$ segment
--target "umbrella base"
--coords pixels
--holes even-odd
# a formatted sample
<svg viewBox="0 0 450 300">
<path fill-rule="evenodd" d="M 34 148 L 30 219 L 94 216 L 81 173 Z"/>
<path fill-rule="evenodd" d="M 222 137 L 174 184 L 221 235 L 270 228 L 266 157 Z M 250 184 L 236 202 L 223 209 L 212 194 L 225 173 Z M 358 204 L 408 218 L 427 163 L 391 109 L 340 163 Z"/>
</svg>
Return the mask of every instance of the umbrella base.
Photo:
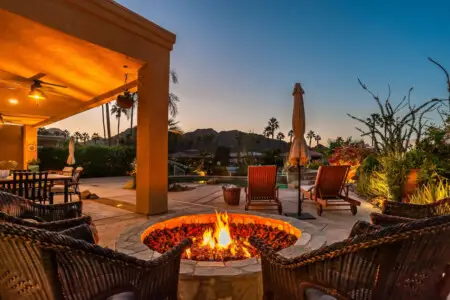
<svg viewBox="0 0 450 300">
<path fill-rule="evenodd" d="M 298 213 L 286 213 L 283 215 L 294 218 L 301 220 L 314 220 L 316 219 L 313 215 L 304 212 L 299 215 Z"/>
</svg>

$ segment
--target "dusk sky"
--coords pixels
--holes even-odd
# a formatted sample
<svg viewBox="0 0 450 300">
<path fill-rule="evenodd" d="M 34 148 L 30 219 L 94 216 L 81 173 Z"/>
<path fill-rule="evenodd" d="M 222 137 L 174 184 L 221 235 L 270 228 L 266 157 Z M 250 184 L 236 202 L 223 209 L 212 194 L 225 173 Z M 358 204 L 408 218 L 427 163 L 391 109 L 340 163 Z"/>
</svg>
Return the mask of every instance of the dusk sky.
<svg viewBox="0 0 450 300">
<path fill-rule="evenodd" d="M 359 135 L 353 126 L 358 125 L 346 116 L 347 112 L 364 117 L 377 110 L 374 101 L 357 83 L 358 77 L 383 98 L 387 93 L 387 85 L 391 84 L 392 94 L 391 98 L 396 104 L 414 86 L 413 103 L 419 103 L 433 97 L 446 97 L 446 87 L 443 73 L 426 59 L 430 56 L 450 69 L 450 23 L 448 17 L 450 1 L 429 1 L 418 3 L 410 1 L 306 1 L 217 0 L 121 0 L 117 2 L 178 35 L 171 57 L 171 64 L 178 74 L 180 83 L 171 89 L 180 99 L 178 120 L 184 132 L 200 128 L 213 128 L 218 131 L 236 129 L 261 133 L 270 117 L 279 119 L 280 131 L 286 134 L 291 127 L 292 105 L 292 91 L 295 82 L 300 82 L 305 91 L 306 128 L 321 135 L 324 144 L 329 137 Z M 72 133 L 76 131 L 103 134 L 100 107 L 54 124 L 48 127 L 66 128 Z M 123 118 L 121 130 L 130 124 Z M 116 135 L 116 124 L 113 120 L 112 131 Z"/>
</svg>

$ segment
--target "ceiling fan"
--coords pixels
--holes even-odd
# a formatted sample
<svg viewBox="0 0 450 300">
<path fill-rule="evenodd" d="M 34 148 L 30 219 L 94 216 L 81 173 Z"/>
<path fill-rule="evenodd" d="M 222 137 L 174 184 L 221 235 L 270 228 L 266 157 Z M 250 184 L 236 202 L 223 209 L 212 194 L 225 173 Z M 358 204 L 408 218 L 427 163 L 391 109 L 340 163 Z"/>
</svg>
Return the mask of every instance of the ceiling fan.
<svg viewBox="0 0 450 300">
<path fill-rule="evenodd" d="M 43 73 L 39 73 L 33 76 L 28 78 L 8 72 L 9 71 L 0 70 L 0 88 L 9 89 L 29 89 L 28 97 L 37 100 L 35 101 L 46 99 L 44 92 L 57 95 L 61 97 L 66 97 L 71 98 L 71 97 L 59 91 L 58 88 L 66 88 L 68 87 L 63 85 L 47 82 L 39 79 L 47 75 Z M 6 84 L 1 84 L 1 82 L 6 82 Z"/>
</svg>

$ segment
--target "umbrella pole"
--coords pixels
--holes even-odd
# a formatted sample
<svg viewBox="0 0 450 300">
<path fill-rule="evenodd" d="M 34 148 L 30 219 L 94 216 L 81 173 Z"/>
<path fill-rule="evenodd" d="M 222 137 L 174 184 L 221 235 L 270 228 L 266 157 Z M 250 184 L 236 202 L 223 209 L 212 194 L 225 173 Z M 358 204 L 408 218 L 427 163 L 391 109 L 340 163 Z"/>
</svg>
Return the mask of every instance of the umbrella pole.
<svg viewBox="0 0 450 300">
<path fill-rule="evenodd" d="M 298 177 L 298 209 L 297 213 L 287 213 L 284 215 L 291 217 L 301 220 L 311 220 L 316 219 L 312 214 L 302 212 L 302 205 L 301 186 L 301 169 L 300 158 L 297 159 Z"/>
</svg>

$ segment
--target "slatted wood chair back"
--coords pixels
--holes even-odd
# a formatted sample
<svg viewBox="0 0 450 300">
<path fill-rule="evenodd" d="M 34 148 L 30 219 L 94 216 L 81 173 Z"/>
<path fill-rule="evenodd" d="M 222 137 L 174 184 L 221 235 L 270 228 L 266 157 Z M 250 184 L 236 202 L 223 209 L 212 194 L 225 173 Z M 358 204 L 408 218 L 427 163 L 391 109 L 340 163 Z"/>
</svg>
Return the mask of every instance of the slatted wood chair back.
<svg viewBox="0 0 450 300">
<path fill-rule="evenodd" d="M 323 199 L 326 198 L 335 198 L 340 196 L 343 188 L 346 182 L 347 175 L 351 166 L 321 166 L 318 171 L 315 184 L 315 188 L 316 196 Z"/>
<path fill-rule="evenodd" d="M 276 166 L 248 166 L 248 188 L 249 196 L 250 200 L 255 199 L 255 200 L 262 199 L 274 199 L 275 195 L 277 168 Z"/>
<path fill-rule="evenodd" d="M 13 176 L 13 182 L 12 193 L 17 195 L 21 197 L 35 201 L 44 202 L 48 200 L 48 172 L 46 171 L 37 172 L 21 171 L 14 171 Z"/>
</svg>

